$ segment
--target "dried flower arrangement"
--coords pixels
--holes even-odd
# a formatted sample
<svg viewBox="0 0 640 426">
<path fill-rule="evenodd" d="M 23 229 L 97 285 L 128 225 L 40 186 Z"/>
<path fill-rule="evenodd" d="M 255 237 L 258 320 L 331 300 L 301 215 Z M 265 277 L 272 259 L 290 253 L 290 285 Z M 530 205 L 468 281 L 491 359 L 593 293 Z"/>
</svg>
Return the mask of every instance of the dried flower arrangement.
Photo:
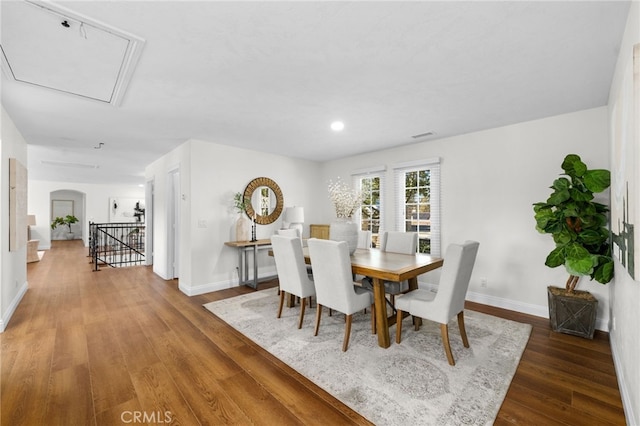
<svg viewBox="0 0 640 426">
<path fill-rule="evenodd" d="M 329 197 L 334 206 L 337 218 L 351 218 L 362 202 L 363 198 L 363 195 L 361 191 L 355 190 L 350 187 L 339 178 L 335 181 L 329 181 L 328 187 Z"/>
</svg>

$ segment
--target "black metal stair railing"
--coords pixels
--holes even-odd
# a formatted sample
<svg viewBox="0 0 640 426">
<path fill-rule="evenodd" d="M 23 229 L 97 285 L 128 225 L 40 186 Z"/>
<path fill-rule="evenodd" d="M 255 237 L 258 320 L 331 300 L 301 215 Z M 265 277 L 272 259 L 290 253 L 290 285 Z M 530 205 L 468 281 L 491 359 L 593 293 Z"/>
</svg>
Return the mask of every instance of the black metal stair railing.
<svg viewBox="0 0 640 426">
<path fill-rule="evenodd" d="M 137 223 L 97 223 L 89 222 L 89 255 L 94 266 L 94 271 L 98 271 L 100 266 L 121 267 L 145 264 L 145 225 Z"/>
</svg>

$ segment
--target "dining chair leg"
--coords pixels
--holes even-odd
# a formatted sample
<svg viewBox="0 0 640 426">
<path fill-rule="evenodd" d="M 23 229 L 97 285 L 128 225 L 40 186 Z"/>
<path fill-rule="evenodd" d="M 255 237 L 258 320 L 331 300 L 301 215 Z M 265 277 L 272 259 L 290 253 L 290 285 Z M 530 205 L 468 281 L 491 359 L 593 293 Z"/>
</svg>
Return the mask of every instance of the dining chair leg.
<svg viewBox="0 0 640 426">
<path fill-rule="evenodd" d="M 468 339 L 466 333 L 464 321 L 464 311 L 462 311 L 457 314 L 459 328 L 463 343 L 463 344 L 465 348 L 469 348 L 469 344 Z"/>
<path fill-rule="evenodd" d="M 402 323 L 402 317 L 403 313 L 401 310 L 397 310 L 396 327 L 396 343 L 401 343 Z"/>
<path fill-rule="evenodd" d="M 446 324 L 440 324 L 441 333 L 442 337 L 443 344 L 448 361 L 449 364 L 453 366 L 455 365 L 455 363 L 451 350 L 448 331 L 448 325 Z"/>
<path fill-rule="evenodd" d="M 285 294 L 285 292 L 284 291 L 280 291 L 280 298 L 278 311 L 277 316 L 277 318 L 280 318 L 281 316 L 282 311 L 284 302 Z"/>
<path fill-rule="evenodd" d="M 349 341 L 351 328 L 352 320 L 352 314 L 348 314 L 350 315 L 346 315 L 345 332 L 342 350 L 344 352 L 347 350 Z"/>
<path fill-rule="evenodd" d="M 319 334 L 318 333 L 320 322 L 322 308 L 322 305 L 318 304 L 317 305 L 316 318 L 315 323 L 314 336 L 316 336 Z"/>
<path fill-rule="evenodd" d="M 305 311 L 306 302 L 306 298 L 301 298 L 301 305 L 299 318 L 298 329 L 301 329 L 304 317 Z"/>
</svg>

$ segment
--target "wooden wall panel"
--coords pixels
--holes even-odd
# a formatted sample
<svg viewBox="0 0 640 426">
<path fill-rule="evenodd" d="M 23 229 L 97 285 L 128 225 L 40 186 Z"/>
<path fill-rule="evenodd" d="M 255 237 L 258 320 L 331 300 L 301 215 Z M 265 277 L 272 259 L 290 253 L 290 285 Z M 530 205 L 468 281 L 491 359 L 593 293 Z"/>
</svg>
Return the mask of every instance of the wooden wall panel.
<svg viewBox="0 0 640 426">
<path fill-rule="evenodd" d="M 9 197 L 9 245 L 10 251 L 18 251 L 26 246 L 27 238 L 27 168 L 14 158 L 9 158 L 9 182 L 10 186 Z"/>
</svg>

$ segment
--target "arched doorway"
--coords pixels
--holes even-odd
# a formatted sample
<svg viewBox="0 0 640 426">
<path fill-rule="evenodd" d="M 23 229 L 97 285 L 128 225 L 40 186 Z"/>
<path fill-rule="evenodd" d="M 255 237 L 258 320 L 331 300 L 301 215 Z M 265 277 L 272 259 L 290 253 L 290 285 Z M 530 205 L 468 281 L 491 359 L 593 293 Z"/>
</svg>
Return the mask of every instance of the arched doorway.
<svg viewBox="0 0 640 426">
<path fill-rule="evenodd" d="M 69 214 L 74 216 L 78 219 L 77 223 L 71 225 L 71 231 L 73 235 L 72 239 L 82 239 L 86 246 L 87 240 L 86 234 L 87 230 L 85 217 L 86 215 L 85 210 L 86 194 L 82 192 L 74 190 L 67 190 L 63 189 L 50 192 L 50 221 L 52 221 L 57 217 L 65 217 Z M 60 225 L 51 230 L 51 240 L 60 240 L 69 239 L 68 233 L 69 229 L 68 226 Z"/>
</svg>

